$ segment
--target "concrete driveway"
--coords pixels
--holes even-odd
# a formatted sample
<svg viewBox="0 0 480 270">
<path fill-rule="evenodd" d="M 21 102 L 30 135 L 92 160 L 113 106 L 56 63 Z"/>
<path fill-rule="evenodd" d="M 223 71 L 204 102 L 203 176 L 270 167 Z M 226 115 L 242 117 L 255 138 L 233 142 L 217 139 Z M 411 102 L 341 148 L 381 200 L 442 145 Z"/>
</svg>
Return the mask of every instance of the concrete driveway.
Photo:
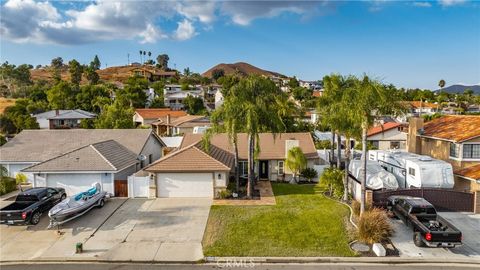
<svg viewBox="0 0 480 270">
<path fill-rule="evenodd" d="M 206 225 L 212 200 L 205 198 L 160 198 L 156 199 L 130 199 L 115 212 L 84 245 L 86 252 L 103 260 L 138 261 L 197 261 L 203 258 L 202 247 L 201 243 Z"/>
<path fill-rule="evenodd" d="M 34 226 L 14 226 L 0 225 L 0 261 L 43 259 L 74 256 L 75 250 L 75 244 L 87 240 L 96 229 L 101 226 L 116 209 L 126 201 L 126 199 L 112 199 L 107 202 L 103 208 L 95 208 L 83 216 L 68 223 L 62 226 L 60 235 L 55 229 L 46 230 L 50 220 L 46 214 L 42 215 L 40 223 Z M 0 206 L 8 205 L 12 201 L 0 201 Z"/>
<path fill-rule="evenodd" d="M 395 232 L 393 237 L 391 239 L 393 244 L 399 251 L 401 257 L 440 257 L 471 258 L 480 259 L 480 214 L 475 215 L 471 213 L 449 212 L 440 212 L 439 215 L 445 218 L 460 230 L 463 234 L 463 245 L 452 249 L 440 248 L 416 247 L 413 243 L 413 233 L 409 227 L 408 229 L 401 220 L 395 219 L 391 220 L 393 224 Z"/>
</svg>

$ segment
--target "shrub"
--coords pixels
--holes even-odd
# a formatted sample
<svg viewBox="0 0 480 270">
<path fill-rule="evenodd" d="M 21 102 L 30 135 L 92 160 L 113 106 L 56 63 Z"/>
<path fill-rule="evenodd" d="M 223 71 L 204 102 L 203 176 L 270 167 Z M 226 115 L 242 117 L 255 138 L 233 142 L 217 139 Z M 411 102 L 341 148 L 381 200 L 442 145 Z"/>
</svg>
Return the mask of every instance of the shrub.
<svg viewBox="0 0 480 270">
<path fill-rule="evenodd" d="M 15 178 L 16 180 L 16 184 L 19 185 L 17 184 L 22 184 L 27 182 L 27 178 L 26 175 L 22 174 L 23 173 L 18 173 Z"/>
<path fill-rule="evenodd" d="M 16 181 L 14 178 L 8 177 L 3 177 L 1 178 L 0 179 L 0 195 L 3 195 L 13 191 L 16 190 Z"/>
<path fill-rule="evenodd" d="M 221 199 L 225 199 L 231 197 L 232 193 L 230 190 L 226 189 L 225 190 L 221 190 L 218 194 L 218 198 Z"/>
<path fill-rule="evenodd" d="M 370 244 L 377 243 L 385 240 L 392 235 L 393 229 L 385 212 L 378 208 L 374 208 L 370 210 L 363 213 L 360 217 L 358 224 L 358 236 L 359 240 L 365 243 Z"/>
<path fill-rule="evenodd" d="M 325 169 L 320 177 L 320 182 L 321 188 L 328 191 L 330 196 L 340 199 L 343 195 L 344 190 L 343 181 L 344 173 L 342 170 L 335 168 L 329 168 Z"/>
<path fill-rule="evenodd" d="M 311 168 L 305 168 L 301 173 L 301 175 L 305 178 L 310 182 L 313 179 L 318 176 L 317 171 L 315 169 Z"/>
<path fill-rule="evenodd" d="M 351 204 L 352 209 L 355 216 L 359 216 L 360 214 L 360 207 L 361 205 L 359 201 L 353 200 Z M 366 203 L 365 207 L 365 211 L 368 211 L 372 209 L 372 208 L 371 204 L 367 203 Z"/>
</svg>

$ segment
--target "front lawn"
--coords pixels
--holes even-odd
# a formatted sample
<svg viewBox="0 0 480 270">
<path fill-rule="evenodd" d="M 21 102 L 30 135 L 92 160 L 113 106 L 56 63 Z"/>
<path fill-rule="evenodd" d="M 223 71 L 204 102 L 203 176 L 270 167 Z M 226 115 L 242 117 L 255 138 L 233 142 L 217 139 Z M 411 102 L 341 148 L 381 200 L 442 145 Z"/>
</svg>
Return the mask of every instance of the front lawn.
<svg viewBox="0 0 480 270">
<path fill-rule="evenodd" d="M 349 213 L 347 207 L 328 199 L 321 195 L 316 193 L 316 185 L 302 185 L 278 184 L 272 183 L 277 205 L 273 206 L 212 206 L 203 242 L 205 256 L 354 256 L 355 254 L 349 249 L 347 233 L 345 229 L 345 221 Z"/>
</svg>

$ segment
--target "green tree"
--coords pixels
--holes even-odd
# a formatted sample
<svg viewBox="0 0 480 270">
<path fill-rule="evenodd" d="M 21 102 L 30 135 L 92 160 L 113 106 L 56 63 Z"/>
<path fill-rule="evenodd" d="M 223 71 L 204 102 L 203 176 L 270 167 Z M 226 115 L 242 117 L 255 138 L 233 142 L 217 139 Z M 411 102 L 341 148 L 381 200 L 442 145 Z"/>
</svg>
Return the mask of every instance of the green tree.
<svg viewBox="0 0 480 270">
<path fill-rule="evenodd" d="M 78 85 L 80 84 L 82 78 L 83 68 L 77 60 L 73 59 L 68 63 L 69 68 L 70 78 L 70 79 L 73 84 Z"/>
<path fill-rule="evenodd" d="M 14 105 L 6 108 L 3 113 L 0 117 L 0 129 L 1 133 L 6 134 L 14 134 L 19 132 L 25 129 L 38 129 L 39 127 L 37 122 L 35 118 L 31 117 L 30 113 L 32 112 L 28 110 L 31 101 L 28 99 L 17 99 Z"/>
<path fill-rule="evenodd" d="M 101 63 L 97 55 L 96 54 L 92 62 L 91 61 L 91 65 L 94 70 L 99 70 L 101 66 Z"/>
<path fill-rule="evenodd" d="M 94 85 L 98 83 L 100 78 L 98 74 L 92 65 L 88 65 L 90 66 L 86 67 L 85 72 L 86 77 L 90 84 Z"/>
<path fill-rule="evenodd" d="M 51 60 L 51 62 L 50 69 L 51 67 L 52 76 L 55 81 L 60 81 L 61 79 L 61 70 L 63 66 L 63 60 L 61 57 L 57 57 Z"/>
<path fill-rule="evenodd" d="M 212 79 L 214 79 L 216 81 L 223 77 L 224 75 L 225 77 L 225 71 L 222 69 L 214 69 L 212 72 Z"/>
<path fill-rule="evenodd" d="M 441 89 L 445 87 L 446 83 L 445 80 L 441 79 L 438 84 L 438 85 Z"/>
<path fill-rule="evenodd" d="M 168 68 L 169 56 L 166 54 L 161 54 L 156 57 L 157 62 L 157 67 L 158 67 L 163 70 L 168 70 Z"/>
<path fill-rule="evenodd" d="M 116 92 L 116 98 L 119 99 L 125 100 L 129 107 L 134 108 L 144 108 L 147 100 L 147 95 L 145 91 L 148 87 L 148 81 L 144 78 L 136 76 L 129 78 L 123 89 L 118 89 Z"/>
<path fill-rule="evenodd" d="M 326 169 L 325 169 L 320 177 L 320 185 L 328 190 L 330 196 L 340 199 L 344 194 L 344 189 L 342 181 L 343 175 L 343 171 L 337 168 L 328 168 Z"/>
<path fill-rule="evenodd" d="M 96 113 L 100 113 L 101 109 L 103 106 L 111 103 L 110 92 L 106 85 L 88 85 L 82 85 L 79 92 L 76 96 L 76 107 L 87 111 Z"/>
<path fill-rule="evenodd" d="M 304 101 L 312 98 L 313 90 L 311 89 L 298 86 L 292 89 L 291 92 L 294 98 L 299 101 Z"/>
<path fill-rule="evenodd" d="M 290 89 L 295 89 L 293 88 L 299 87 L 299 82 L 295 76 L 291 78 L 290 79 L 288 83 L 288 85 Z"/>
<path fill-rule="evenodd" d="M 104 106 L 101 113 L 94 122 L 95 128 L 100 129 L 129 129 L 135 127 L 132 119 L 134 111 L 125 100 L 120 99 L 116 99 L 113 104 Z"/>
<path fill-rule="evenodd" d="M 69 83 L 64 81 L 59 81 L 57 84 L 47 91 L 47 99 L 52 109 L 74 109 L 75 101 L 74 91 Z"/>
<path fill-rule="evenodd" d="M 188 114 L 195 115 L 199 115 L 204 114 L 206 113 L 206 109 L 204 105 L 203 100 L 200 98 L 189 95 L 185 98 L 183 103 Z"/>
<path fill-rule="evenodd" d="M 191 71 L 190 71 L 189 67 L 188 67 L 184 69 L 184 76 L 189 77 L 191 75 Z"/>
<path fill-rule="evenodd" d="M 307 164 L 307 160 L 305 156 L 300 147 L 293 147 L 288 151 L 286 160 L 285 161 L 285 165 L 293 174 L 293 182 L 297 182 L 297 176 L 301 171 L 305 169 Z"/>
</svg>

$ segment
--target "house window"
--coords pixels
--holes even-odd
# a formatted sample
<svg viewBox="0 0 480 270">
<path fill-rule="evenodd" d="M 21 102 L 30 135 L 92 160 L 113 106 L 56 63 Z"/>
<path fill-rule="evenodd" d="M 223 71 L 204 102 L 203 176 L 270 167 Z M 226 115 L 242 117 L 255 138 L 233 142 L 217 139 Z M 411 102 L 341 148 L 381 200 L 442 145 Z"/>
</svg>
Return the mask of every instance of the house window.
<svg viewBox="0 0 480 270">
<path fill-rule="evenodd" d="M 463 158 L 476 159 L 480 159 L 480 144 L 464 144 L 463 147 Z"/>
<path fill-rule="evenodd" d="M 248 162 L 246 161 L 240 161 L 239 164 L 239 171 L 240 175 L 244 175 L 248 174 Z"/>
<path fill-rule="evenodd" d="M 413 168 L 409 168 L 408 171 L 409 175 L 415 176 L 415 169 Z"/>
<path fill-rule="evenodd" d="M 379 149 L 379 141 L 370 141 L 374 149 Z"/>
<path fill-rule="evenodd" d="M 278 161 L 278 173 L 279 175 L 283 175 L 284 173 L 284 161 Z"/>
<path fill-rule="evenodd" d="M 217 179 L 221 180 L 222 178 L 220 172 L 217 177 Z"/>
<path fill-rule="evenodd" d="M 398 141 L 393 141 L 391 142 L 390 143 L 390 149 L 399 149 L 400 147 L 400 142 Z"/>
<path fill-rule="evenodd" d="M 149 162 L 150 165 L 152 162 L 152 154 L 149 154 L 148 158 Z"/>
<path fill-rule="evenodd" d="M 458 158 L 459 156 L 460 149 L 460 145 L 459 144 L 451 143 L 450 144 L 450 157 L 453 157 Z"/>
</svg>

